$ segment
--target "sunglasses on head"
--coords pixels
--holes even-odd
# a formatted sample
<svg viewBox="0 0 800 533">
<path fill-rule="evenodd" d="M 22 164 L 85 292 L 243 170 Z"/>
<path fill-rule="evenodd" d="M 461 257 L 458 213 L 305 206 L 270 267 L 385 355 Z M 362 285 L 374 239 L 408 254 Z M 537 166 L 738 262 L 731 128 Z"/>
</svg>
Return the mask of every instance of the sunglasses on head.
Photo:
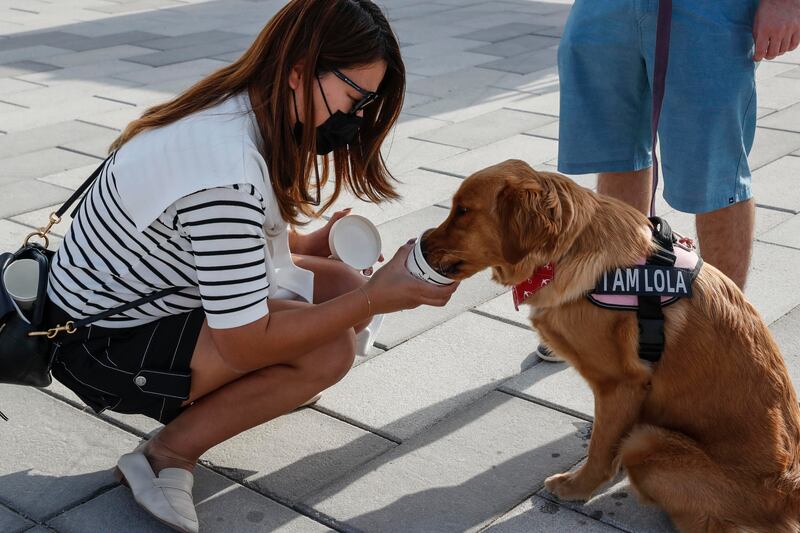
<svg viewBox="0 0 800 533">
<path fill-rule="evenodd" d="M 337 69 L 331 69 L 332 73 L 341 80 L 348 84 L 362 95 L 362 98 L 355 105 L 349 113 L 355 113 L 363 109 L 378 99 L 378 93 L 366 90 L 360 86 Z"/>
</svg>

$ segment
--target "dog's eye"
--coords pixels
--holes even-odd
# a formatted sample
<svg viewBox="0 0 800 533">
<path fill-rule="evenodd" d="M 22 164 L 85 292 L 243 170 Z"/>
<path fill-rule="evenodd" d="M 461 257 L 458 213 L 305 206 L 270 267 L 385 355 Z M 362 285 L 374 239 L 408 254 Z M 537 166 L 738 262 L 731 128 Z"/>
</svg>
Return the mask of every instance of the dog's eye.
<svg viewBox="0 0 800 533">
<path fill-rule="evenodd" d="M 467 208 L 460 205 L 456 205 L 455 212 L 456 216 L 461 216 L 465 215 L 468 211 L 468 209 Z"/>
</svg>

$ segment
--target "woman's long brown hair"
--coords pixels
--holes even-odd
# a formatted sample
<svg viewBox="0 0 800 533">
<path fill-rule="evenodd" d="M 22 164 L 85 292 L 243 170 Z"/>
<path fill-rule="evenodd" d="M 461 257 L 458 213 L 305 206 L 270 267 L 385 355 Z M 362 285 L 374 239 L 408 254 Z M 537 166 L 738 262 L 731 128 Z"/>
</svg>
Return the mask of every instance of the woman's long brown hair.
<svg viewBox="0 0 800 533">
<path fill-rule="evenodd" d="M 371 0 L 291 0 L 268 23 L 247 51 L 235 62 L 209 75 L 169 102 L 147 109 L 139 119 L 132 121 L 110 147 L 111 151 L 118 149 L 134 136 L 143 131 L 164 126 L 216 104 L 247 89 L 264 144 L 260 149 L 268 165 L 271 180 L 283 218 L 293 224 L 302 224 L 300 217 L 318 215 L 334 204 L 344 185 L 362 200 L 377 202 L 398 197 L 393 186 L 393 180 L 379 149 L 400 114 L 405 88 L 405 72 L 397 39 L 381 10 Z M 330 70 L 363 66 L 382 60 L 387 62 L 387 70 L 378 90 L 380 100 L 364 109 L 364 120 L 357 137 L 349 147 L 337 149 L 333 152 L 334 191 L 317 212 L 308 199 L 316 197 L 315 181 L 312 177 L 317 165 L 315 124 L 310 120 L 305 121 L 301 144 L 297 143 L 292 133 L 291 92 L 288 81 L 291 69 L 302 61 L 304 66 L 302 91 L 308 117 L 315 116 L 313 93 L 316 75 Z M 321 176 L 323 186 L 329 177 L 330 160 L 324 157 Z"/>
</svg>

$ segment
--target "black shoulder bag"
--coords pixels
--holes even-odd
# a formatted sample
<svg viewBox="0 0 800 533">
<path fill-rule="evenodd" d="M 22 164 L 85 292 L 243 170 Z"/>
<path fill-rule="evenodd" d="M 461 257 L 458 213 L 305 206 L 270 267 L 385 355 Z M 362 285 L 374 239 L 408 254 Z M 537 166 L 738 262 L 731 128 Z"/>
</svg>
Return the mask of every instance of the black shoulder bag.
<svg viewBox="0 0 800 533">
<path fill-rule="evenodd" d="M 90 176 L 56 212 L 52 213 L 48 224 L 27 236 L 21 248 L 15 252 L 0 253 L 0 383 L 41 387 L 47 387 L 52 381 L 50 371 L 52 360 L 52 341 L 60 334 L 74 334 L 78 329 L 179 291 L 182 287 L 174 287 L 160 291 L 124 305 L 93 316 L 56 325 L 42 325 L 47 298 L 47 283 L 51 261 L 55 252 L 49 249 L 48 233 L 75 201 L 83 195 L 102 171 L 112 154 Z M 30 259 L 36 262 L 39 271 L 37 297 L 30 309 L 22 310 L 8 293 L 3 280 L 6 267 L 20 259 Z M 41 239 L 43 245 L 30 242 L 35 237 Z M 0 418 L 9 420 L 1 411 Z"/>
</svg>

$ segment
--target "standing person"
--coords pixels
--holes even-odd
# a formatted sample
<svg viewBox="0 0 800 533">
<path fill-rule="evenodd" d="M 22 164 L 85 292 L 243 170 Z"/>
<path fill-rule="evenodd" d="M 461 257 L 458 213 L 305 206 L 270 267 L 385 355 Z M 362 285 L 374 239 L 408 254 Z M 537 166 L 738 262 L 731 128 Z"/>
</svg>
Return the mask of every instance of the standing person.
<svg viewBox="0 0 800 533">
<path fill-rule="evenodd" d="M 374 202 L 397 196 L 379 149 L 401 110 L 406 77 L 397 40 L 381 10 L 369 0 L 291 0 L 275 16 L 240 59 L 205 78 L 170 102 L 152 108 L 130 124 L 112 146 L 112 154 L 86 196 L 54 260 L 49 282 L 48 322 L 55 324 L 94 315 L 166 289 L 180 290 L 56 339 L 52 374 L 98 412 L 105 410 L 144 414 L 166 425 L 156 436 L 118 461 L 118 475 L 131 489 L 138 503 L 160 520 L 181 531 L 197 531 L 199 526 L 191 495 L 194 465 L 206 450 L 242 432 L 295 409 L 348 373 L 354 360 L 355 336 L 375 315 L 425 305 L 444 306 L 456 287 L 438 287 L 415 279 L 404 269 L 409 244 L 369 280 L 349 267 L 329 259 L 328 227 L 306 235 L 287 231 L 303 215 L 313 215 L 322 187 L 330 175 L 335 189 L 320 210 L 330 207 L 343 187 Z M 318 174 L 317 154 L 327 156 Z"/>
<path fill-rule="evenodd" d="M 659 129 L 665 200 L 677 210 L 696 214 L 697 235 L 704 260 L 716 266 L 740 287 L 745 285 L 752 249 L 755 213 L 748 156 L 755 134 L 757 106 L 755 76 L 756 62 L 777 57 L 797 47 L 800 40 L 800 0 L 673 0 L 669 66 Z M 598 192 L 623 200 L 648 215 L 652 190 L 651 121 L 653 72 L 658 0 L 575 0 L 558 51 L 561 98 L 558 170 L 570 174 L 598 173 Z M 537 350 L 544 360 L 561 360 L 543 345 Z"/>
</svg>

